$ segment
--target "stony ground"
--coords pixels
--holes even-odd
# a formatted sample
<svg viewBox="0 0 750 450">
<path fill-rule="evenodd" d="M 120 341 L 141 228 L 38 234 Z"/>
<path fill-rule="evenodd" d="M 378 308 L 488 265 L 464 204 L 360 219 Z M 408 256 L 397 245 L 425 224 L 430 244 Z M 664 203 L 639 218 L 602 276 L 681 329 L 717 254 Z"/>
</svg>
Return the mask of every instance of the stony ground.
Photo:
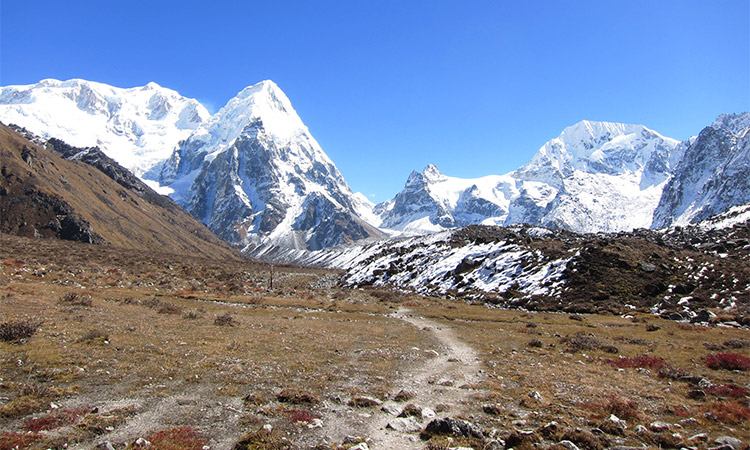
<svg viewBox="0 0 750 450">
<path fill-rule="evenodd" d="M 0 236 L 0 449 L 37 448 L 281 449 L 582 448 L 745 448 L 750 441 L 750 332 L 738 328 L 684 324 L 640 313 L 629 316 L 531 313 L 397 293 L 381 289 L 347 290 L 336 287 L 336 272 L 140 253 L 98 246 Z"/>
</svg>

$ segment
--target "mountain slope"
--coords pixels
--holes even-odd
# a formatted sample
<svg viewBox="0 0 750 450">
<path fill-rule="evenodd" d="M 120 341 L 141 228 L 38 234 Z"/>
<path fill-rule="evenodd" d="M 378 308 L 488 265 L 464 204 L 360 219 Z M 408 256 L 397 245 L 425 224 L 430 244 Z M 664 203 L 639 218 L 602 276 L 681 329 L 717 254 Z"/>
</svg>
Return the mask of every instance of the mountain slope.
<svg viewBox="0 0 750 450">
<path fill-rule="evenodd" d="M 655 212 L 652 227 L 657 228 L 665 227 L 673 224 L 684 225 L 697 222 L 719 213 L 726 211 L 732 207 L 750 202 L 750 113 L 721 115 L 711 126 L 707 127 L 692 141 L 685 143 L 684 156 L 675 171 L 674 175 L 665 187 L 663 195 Z"/>
<path fill-rule="evenodd" d="M 401 231 L 430 232 L 473 224 L 498 224 L 529 223 L 580 232 L 619 231 L 648 226 L 659 200 L 662 188 L 679 158 L 679 143 L 642 126 L 584 121 L 564 130 L 559 137 L 546 143 L 526 165 L 507 175 L 468 179 L 446 177 L 430 164 L 421 174 L 413 171 L 402 191 L 394 199 L 376 206 L 383 227 Z"/>
<path fill-rule="evenodd" d="M 158 163 L 168 158 L 179 141 L 187 138 L 197 126 L 210 116 L 206 109 L 195 100 L 183 97 L 176 92 L 151 83 L 145 86 L 126 89 L 113 87 L 105 84 L 76 79 L 65 81 L 47 79 L 33 85 L 0 87 L 0 121 L 7 124 L 15 124 L 45 138 L 57 137 L 76 147 L 88 147 L 99 146 L 109 156 L 140 177 Z"/>
<path fill-rule="evenodd" d="M 271 81 L 263 81 L 242 91 L 184 141 L 164 165 L 158 181 L 173 190 L 171 196 L 218 235 L 235 245 L 268 246 L 313 250 L 364 238 L 383 236 L 380 232 L 357 216 L 357 210 L 360 200 L 355 198 L 343 177 L 309 132 L 295 111 L 286 95 Z"/>
<path fill-rule="evenodd" d="M 663 230 L 640 230 L 610 234 L 580 234 L 519 224 L 507 227 L 473 226 L 422 236 L 373 243 L 360 248 L 328 255 L 327 264 L 348 270 L 342 282 L 352 287 L 387 286 L 428 295 L 460 298 L 511 307 L 521 307 L 534 310 L 625 313 L 632 309 L 657 311 L 681 319 L 695 317 L 697 312 L 706 307 L 723 308 L 741 312 L 746 324 L 750 324 L 748 282 L 750 274 L 750 203 L 697 225 Z"/>
<path fill-rule="evenodd" d="M 53 139 L 46 150 L 10 128 L 0 124 L 0 232 L 32 237 L 52 237 L 150 251 L 198 255 L 217 258 L 238 259 L 237 253 L 171 200 L 156 193 L 97 149 L 76 149 Z M 59 152 L 72 159 L 67 161 Z"/>
</svg>

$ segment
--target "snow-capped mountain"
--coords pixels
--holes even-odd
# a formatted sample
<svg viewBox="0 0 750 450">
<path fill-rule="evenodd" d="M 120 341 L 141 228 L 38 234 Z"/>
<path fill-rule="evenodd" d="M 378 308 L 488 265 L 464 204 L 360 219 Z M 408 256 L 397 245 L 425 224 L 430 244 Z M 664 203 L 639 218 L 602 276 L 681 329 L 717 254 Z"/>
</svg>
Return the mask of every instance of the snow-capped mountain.
<svg viewBox="0 0 750 450">
<path fill-rule="evenodd" d="M 176 92 L 153 83 L 140 87 L 125 89 L 94 82 L 77 79 L 62 81 L 47 79 L 35 84 L 0 87 L 0 119 L 3 123 L 19 125 L 44 138 L 59 138 L 76 147 L 89 147 L 98 146 L 109 156 L 138 176 L 142 176 L 156 164 L 168 158 L 179 141 L 187 138 L 210 114 L 198 101 L 181 96 Z"/>
<path fill-rule="evenodd" d="M 162 168 L 158 181 L 172 190 L 170 196 L 221 237 L 234 244 L 255 247 L 272 245 L 287 248 L 314 250 L 369 237 L 379 237 L 383 234 L 360 218 L 356 211 L 363 204 L 354 195 L 339 171 L 314 139 L 295 111 L 286 95 L 271 81 L 264 81 L 243 90 L 180 145 Z"/>
<path fill-rule="evenodd" d="M 546 143 L 526 165 L 506 175 L 466 179 L 444 176 L 431 164 L 422 173 L 412 172 L 404 188 L 394 199 L 376 206 L 374 212 L 380 216 L 382 227 L 407 232 L 431 232 L 472 224 L 498 224 L 529 223 L 580 232 L 619 231 L 649 226 L 663 187 L 680 157 L 678 141 L 665 137 L 643 126 L 583 121 L 564 130 L 559 137 Z"/>
<path fill-rule="evenodd" d="M 664 190 L 663 195 L 655 212 L 652 227 L 658 228 L 674 225 L 684 225 L 697 222 L 728 210 L 734 206 L 750 203 L 750 113 L 721 115 L 711 126 L 704 128 L 696 138 L 684 143 L 684 155 Z"/>
<path fill-rule="evenodd" d="M 464 179 L 443 175 L 435 165 L 429 165 L 421 172 L 412 172 L 407 181 L 404 189 L 391 200 L 375 206 L 373 212 L 380 218 L 379 225 L 384 228 L 411 234 L 440 231 L 472 224 L 502 224 L 508 212 L 509 198 L 516 193 L 515 180 L 508 176 L 490 176 L 474 179 Z"/>
</svg>

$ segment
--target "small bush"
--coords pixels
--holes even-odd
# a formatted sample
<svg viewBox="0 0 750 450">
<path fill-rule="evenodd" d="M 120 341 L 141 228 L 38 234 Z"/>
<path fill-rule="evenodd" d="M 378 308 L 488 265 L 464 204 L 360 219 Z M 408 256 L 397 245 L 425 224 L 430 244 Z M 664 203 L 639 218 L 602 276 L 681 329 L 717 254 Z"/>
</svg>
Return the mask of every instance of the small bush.
<svg viewBox="0 0 750 450">
<path fill-rule="evenodd" d="M 740 349 L 748 347 L 750 347 L 750 340 L 738 339 L 732 339 L 724 342 L 724 346 L 728 348 L 736 349 Z"/>
<path fill-rule="evenodd" d="M 725 351 L 727 348 L 722 344 L 714 343 L 710 342 L 706 342 L 702 344 L 709 350 L 712 351 Z"/>
<path fill-rule="evenodd" d="M 157 312 L 160 314 L 181 314 L 183 310 L 179 307 L 175 305 L 167 303 L 166 303 L 160 307 Z"/>
<path fill-rule="evenodd" d="M 395 402 L 401 402 L 410 400 L 415 397 L 416 394 L 410 391 L 401 389 L 393 398 Z"/>
<path fill-rule="evenodd" d="M 289 419 L 293 423 L 299 422 L 310 423 L 317 419 L 321 417 L 319 414 L 312 412 L 308 410 L 296 409 L 290 409 L 285 412 L 285 414 Z"/>
<path fill-rule="evenodd" d="M 720 369 L 745 371 L 750 370 L 750 358 L 745 357 L 734 353 L 722 353 L 720 354 L 710 355 L 706 357 L 706 363 L 707 367 L 717 370 Z"/>
<path fill-rule="evenodd" d="M 183 314 L 183 318 L 193 320 L 200 318 L 200 315 L 197 313 L 193 311 L 189 311 Z"/>
<path fill-rule="evenodd" d="M 227 313 L 216 317 L 214 321 L 214 325 L 221 326 L 234 326 L 236 325 L 236 321 L 234 319 L 231 315 Z"/>
<path fill-rule="evenodd" d="M 59 303 L 64 305 L 73 306 L 80 306 L 89 307 L 93 305 L 93 301 L 90 295 L 81 295 L 77 293 L 73 292 L 69 292 L 59 297 Z"/>
<path fill-rule="evenodd" d="M 600 348 L 601 351 L 612 354 L 616 354 L 619 353 L 619 348 L 613 345 L 602 345 Z"/>
<path fill-rule="evenodd" d="M 208 442 L 200 438 L 196 429 L 191 427 L 178 427 L 159 431 L 144 438 L 151 443 L 154 449 L 159 450 L 201 450 Z"/>
<path fill-rule="evenodd" d="M 646 331 L 649 332 L 653 332 L 657 331 L 661 329 L 662 328 L 658 326 L 653 324 L 648 324 L 646 327 Z"/>
<path fill-rule="evenodd" d="M 543 347 L 543 344 L 541 340 L 537 339 L 533 339 L 527 343 L 528 346 L 534 348 L 539 348 Z"/>
<path fill-rule="evenodd" d="M 37 325 L 25 320 L 23 321 L 13 321 L 0 324 L 0 341 L 10 342 L 21 341 L 29 338 L 37 332 Z"/>
<path fill-rule="evenodd" d="M 290 449 L 293 447 L 291 442 L 283 438 L 276 430 L 268 431 L 261 429 L 261 430 L 247 434 L 234 446 L 233 450 L 285 450 Z"/>
<path fill-rule="evenodd" d="M 16 417 L 21 417 L 42 410 L 47 406 L 47 402 L 45 400 L 34 395 L 30 395 L 22 394 L 22 395 L 12 400 L 0 408 L 0 417 L 7 417 L 11 418 Z"/>
<path fill-rule="evenodd" d="M 572 336 L 567 336 L 561 339 L 561 343 L 567 343 L 567 352 L 574 353 L 580 351 L 589 351 L 601 349 L 607 345 L 602 341 L 594 336 L 579 331 Z"/>
<path fill-rule="evenodd" d="M 617 359 L 606 359 L 601 362 L 619 368 L 645 368 L 654 370 L 658 370 L 667 365 L 667 363 L 661 358 L 644 355 L 640 356 L 634 357 L 621 357 Z"/>
<path fill-rule="evenodd" d="M 94 341 L 101 342 L 108 341 L 109 337 L 107 333 L 103 331 L 99 330 L 90 330 L 82 336 L 79 340 L 79 342 L 87 342 Z"/>
<path fill-rule="evenodd" d="M 281 402 L 295 404 L 302 404 L 307 403 L 312 404 L 319 403 L 320 399 L 314 395 L 308 392 L 298 390 L 290 389 L 283 389 L 277 396 L 277 400 Z"/>
<path fill-rule="evenodd" d="M 750 391 L 743 387 L 732 384 L 724 384 L 720 385 L 713 385 L 706 388 L 705 389 L 706 392 L 722 397 L 740 398 L 744 398 L 750 395 Z"/>
<path fill-rule="evenodd" d="M 412 416 L 417 417 L 422 417 L 422 408 L 410 403 L 405 406 L 398 416 L 399 417 L 408 417 Z"/>
<path fill-rule="evenodd" d="M 64 410 L 48 414 L 29 420 L 24 426 L 25 430 L 33 432 L 47 431 L 69 425 L 75 425 L 82 417 L 91 412 L 91 410 L 85 409 L 80 410 Z"/>
<path fill-rule="evenodd" d="M 625 420 L 638 419 L 641 415 L 640 406 L 633 400 L 628 399 L 624 397 L 612 394 L 604 397 L 596 401 L 588 401 L 581 404 L 583 408 L 597 413 L 597 418 L 602 418 L 613 414 L 619 418 Z"/>
<path fill-rule="evenodd" d="M 380 403 L 376 400 L 372 398 L 366 397 L 352 397 L 349 402 L 349 406 L 362 408 L 378 406 Z"/>
<path fill-rule="evenodd" d="M 668 364 L 666 364 L 658 369 L 658 377 L 673 380 L 686 380 L 692 377 L 691 376 L 690 373 L 682 369 L 674 367 Z"/>
<path fill-rule="evenodd" d="M 20 449 L 27 448 L 38 441 L 43 440 L 43 436 L 35 433 L 34 434 L 24 433 L 0 432 L 0 449 Z"/>
<path fill-rule="evenodd" d="M 750 407 L 744 405 L 735 401 L 718 401 L 710 404 L 705 407 L 706 412 L 714 415 L 719 422 L 726 424 L 741 424 L 749 420 L 750 420 Z"/>
</svg>

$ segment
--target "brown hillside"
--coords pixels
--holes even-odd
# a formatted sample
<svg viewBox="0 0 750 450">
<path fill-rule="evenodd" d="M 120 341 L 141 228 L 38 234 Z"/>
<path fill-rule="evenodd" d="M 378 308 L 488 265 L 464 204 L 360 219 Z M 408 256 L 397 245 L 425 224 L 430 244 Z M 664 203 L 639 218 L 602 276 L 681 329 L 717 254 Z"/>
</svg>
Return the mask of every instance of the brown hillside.
<svg viewBox="0 0 750 450">
<path fill-rule="evenodd" d="M 239 259 L 237 252 L 211 233 L 205 226 L 165 197 L 153 195 L 160 201 L 150 201 L 125 188 L 96 168 L 81 162 L 70 161 L 36 145 L 5 125 L 0 124 L 0 232 L 31 237 L 58 238 L 142 250 L 199 255 L 216 258 Z"/>
</svg>

